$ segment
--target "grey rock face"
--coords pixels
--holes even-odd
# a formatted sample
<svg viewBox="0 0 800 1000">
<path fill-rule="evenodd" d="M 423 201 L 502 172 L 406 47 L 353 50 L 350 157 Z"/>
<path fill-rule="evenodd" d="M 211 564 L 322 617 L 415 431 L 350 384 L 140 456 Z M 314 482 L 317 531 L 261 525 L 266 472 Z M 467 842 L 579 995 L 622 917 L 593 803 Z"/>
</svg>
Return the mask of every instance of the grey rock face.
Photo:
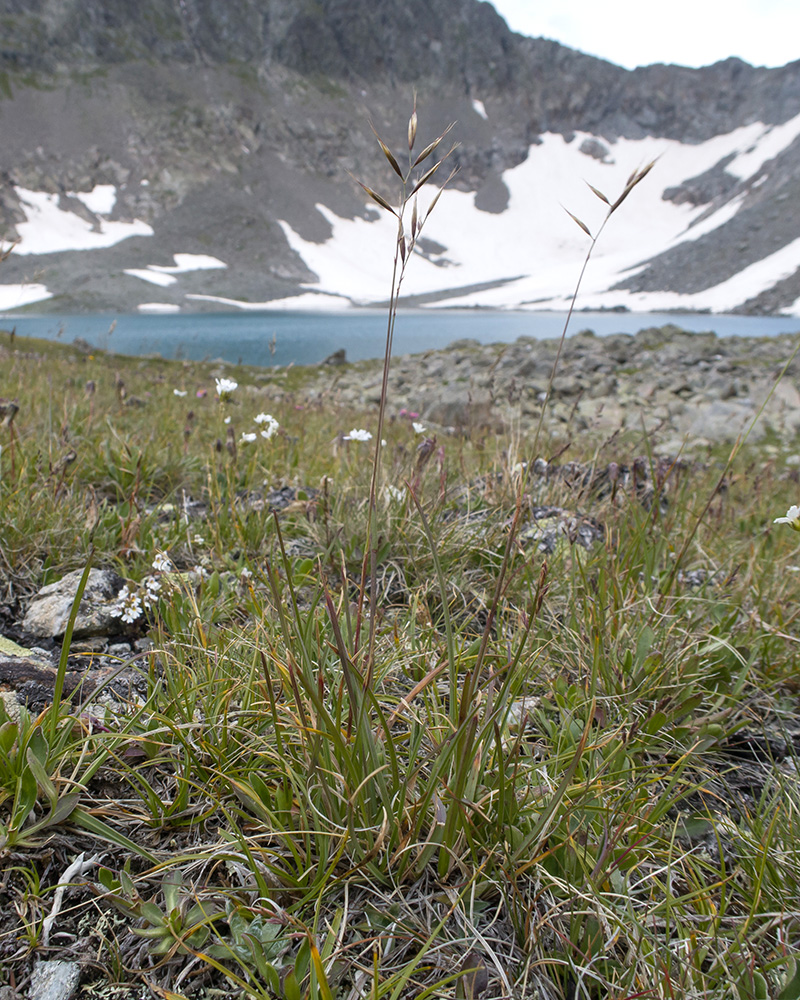
<svg viewBox="0 0 800 1000">
<path fill-rule="evenodd" d="M 778 69 L 756 68 L 734 58 L 700 70 L 666 65 L 627 70 L 546 40 L 515 36 L 489 4 L 471 0 L 188 0 L 0 0 L 0 171 L 7 182 L 0 194 L 0 232 L 10 241 L 26 215 L 14 186 L 60 195 L 61 205 L 97 226 L 101 221 L 67 192 L 86 192 L 99 183 L 118 187 L 114 220 L 140 219 L 153 227 L 154 237 L 135 237 L 107 249 L 40 255 L 37 266 L 60 311 L 134 311 L 143 300 L 141 284 L 127 272 L 144 264 L 169 264 L 175 252 L 208 253 L 208 233 L 214 233 L 214 252 L 229 268 L 216 276 L 215 294 L 256 302 L 292 294 L 315 278 L 276 226 L 284 221 L 305 239 L 325 240 L 329 226 L 313 206 L 322 203 L 342 217 L 364 216 L 366 208 L 349 175 L 371 179 L 386 167 L 369 128 L 370 120 L 392 147 L 402 148 L 412 82 L 420 97 L 420 116 L 433 136 L 457 119 L 454 187 L 475 192 L 476 208 L 497 214 L 509 204 L 502 172 L 521 163 L 543 132 L 588 132 L 597 137 L 580 144 L 585 157 L 613 157 L 613 140 L 651 135 L 697 143 L 755 121 L 780 125 L 796 115 L 800 104 L 800 61 Z M 745 183 L 725 171 L 726 161 L 664 193 L 667 199 L 715 209 L 742 195 L 741 211 L 713 233 L 656 257 L 619 288 L 690 293 L 722 281 L 789 244 L 799 230 L 798 148 L 790 148 Z M 746 312 L 776 312 L 800 297 L 800 270 L 739 307 Z M 160 290 L 158 300 L 190 309 L 207 308 L 188 296 L 207 293 L 207 275 L 186 272 L 174 286 Z M 29 282 L 29 258 L 12 255 L 4 265 L 3 283 Z M 485 103 L 486 119 L 471 104 L 475 97 Z"/>
<path fill-rule="evenodd" d="M 111 570 L 91 569 L 76 619 L 73 636 L 78 639 L 101 635 L 120 633 L 120 620 L 111 614 L 117 596 L 125 581 Z M 32 636 L 59 639 L 64 635 L 83 571 L 76 570 L 54 583 L 43 587 L 32 600 L 22 624 L 24 631 Z"/>
<path fill-rule="evenodd" d="M 28 994 L 28 1000 L 70 1000 L 78 988 L 80 976 L 80 967 L 74 962 L 58 960 L 43 962 L 38 962 L 34 969 Z"/>
</svg>

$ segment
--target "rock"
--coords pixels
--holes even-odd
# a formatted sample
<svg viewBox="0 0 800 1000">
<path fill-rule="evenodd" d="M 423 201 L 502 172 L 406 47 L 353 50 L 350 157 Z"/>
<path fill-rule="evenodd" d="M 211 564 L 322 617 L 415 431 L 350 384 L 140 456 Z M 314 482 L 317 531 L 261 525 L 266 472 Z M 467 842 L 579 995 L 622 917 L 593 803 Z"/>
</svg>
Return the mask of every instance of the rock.
<svg viewBox="0 0 800 1000">
<path fill-rule="evenodd" d="M 346 352 L 343 348 L 334 352 L 324 359 L 320 364 L 324 366 L 338 366 L 346 364 Z"/>
<path fill-rule="evenodd" d="M 709 405 L 698 411 L 690 407 L 676 422 L 680 430 L 692 437 L 703 437 L 718 441 L 733 440 L 746 428 L 755 414 L 755 410 L 743 401 L 714 400 Z M 759 421 L 754 427 L 750 439 L 753 440 L 762 437 L 764 433 L 763 422 Z"/>
<path fill-rule="evenodd" d="M 120 619 L 111 614 L 117 596 L 124 583 L 119 575 L 109 570 L 91 569 L 76 619 L 73 635 L 76 639 L 120 633 L 124 630 Z M 22 623 L 23 630 L 28 634 L 38 637 L 59 639 L 63 638 L 83 571 L 76 570 L 54 583 L 43 587 L 32 599 Z"/>
<path fill-rule="evenodd" d="M 78 988 L 80 976 L 80 966 L 74 962 L 59 960 L 39 962 L 35 965 L 28 994 L 28 1000 L 70 1000 Z"/>
<path fill-rule="evenodd" d="M 30 655 L 31 650 L 21 646 L 0 634 L 0 654 L 18 656 L 25 656 Z"/>
<path fill-rule="evenodd" d="M 430 422 L 459 429 L 473 429 L 492 423 L 492 395 L 486 388 L 477 388 L 460 382 L 439 387 L 431 399 L 423 408 L 422 416 Z"/>
</svg>

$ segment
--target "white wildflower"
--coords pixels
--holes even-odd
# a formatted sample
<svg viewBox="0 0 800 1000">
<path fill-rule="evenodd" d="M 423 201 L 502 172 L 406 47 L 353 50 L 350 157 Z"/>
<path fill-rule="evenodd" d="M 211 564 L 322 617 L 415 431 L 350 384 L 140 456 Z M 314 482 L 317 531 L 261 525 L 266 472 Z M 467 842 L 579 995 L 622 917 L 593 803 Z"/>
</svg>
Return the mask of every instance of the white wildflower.
<svg viewBox="0 0 800 1000">
<path fill-rule="evenodd" d="M 215 378 L 216 387 L 216 391 L 220 399 L 223 400 L 227 399 L 238 387 L 238 383 L 234 380 L 226 378 Z"/>
<path fill-rule="evenodd" d="M 194 544 L 199 545 L 204 545 L 205 541 L 204 537 L 198 533 L 193 535 L 192 540 Z"/>
<path fill-rule="evenodd" d="M 350 434 L 344 436 L 344 441 L 352 441 L 367 442 L 371 440 L 373 436 L 372 433 L 367 430 L 354 428 L 348 433 Z"/>
<path fill-rule="evenodd" d="M 172 570 L 172 562 L 165 553 L 158 552 L 152 562 L 152 568 L 158 572 L 168 572 Z"/>
<path fill-rule="evenodd" d="M 412 426 L 413 430 L 418 434 L 423 434 L 426 432 L 426 428 L 424 424 L 418 421 L 413 421 Z"/>
<path fill-rule="evenodd" d="M 252 442 L 256 441 L 257 436 L 255 433 L 243 432 L 240 439 L 240 444 L 252 443 Z"/>
<path fill-rule="evenodd" d="M 774 519 L 774 523 L 786 523 L 793 529 L 800 532 L 800 506 L 796 505 L 792 505 L 788 510 L 785 517 L 779 517 Z"/>
<path fill-rule="evenodd" d="M 183 397 L 187 396 L 188 392 L 184 390 L 180 390 L 176 388 L 174 389 L 173 390 L 173 394 L 177 397 Z"/>
<path fill-rule="evenodd" d="M 127 585 L 123 585 L 117 596 L 117 604 L 110 610 L 110 614 L 114 617 L 119 617 L 124 623 L 132 623 L 142 615 L 143 611 L 141 598 L 138 592 L 132 592 Z"/>
<path fill-rule="evenodd" d="M 385 488 L 385 495 L 389 501 L 393 501 L 398 502 L 402 501 L 405 495 L 405 488 L 396 486 L 388 483 Z"/>
<path fill-rule="evenodd" d="M 223 421 L 224 425 L 228 425 L 230 424 L 232 419 L 231 416 L 226 416 Z"/>
<path fill-rule="evenodd" d="M 141 595 L 141 599 L 143 603 L 147 608 L 151 608 L 158 600 L 158 593 L 161 588 L 160 582 L 154 577 L 147 577 L 142 582 L 145 588 Z"/>
<path fill-rule="evenodd" d="M 279 428 L 279 423 L 271 414 L 263 413 L 259 413 L 254 419 L 256 423 L 265 425 L 261 431 L 261 436 L 268 440 L 275 435 Z"/>
</svg>

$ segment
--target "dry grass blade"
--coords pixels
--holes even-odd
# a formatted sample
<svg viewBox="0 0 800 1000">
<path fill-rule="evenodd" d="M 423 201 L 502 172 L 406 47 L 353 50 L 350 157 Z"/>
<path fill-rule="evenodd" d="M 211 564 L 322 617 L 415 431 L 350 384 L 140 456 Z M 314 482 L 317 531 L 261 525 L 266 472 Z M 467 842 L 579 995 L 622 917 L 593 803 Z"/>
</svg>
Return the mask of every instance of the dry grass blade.
<svg viewBox="0 0 800 1000">
<path fill-rule="evenodd" d="M 405 179 L 403 174 L 395 157 L 387 146 L 380 137 L 375 129 L 373 124 L 370 121 L 370 126 L 383 153 L 392 168 L 401 180 Z"/>
<path fill-rule="evenodd" d="M 421 223 L 419 224 L 418 231 L 422 229 L 422 227 L 435 207 L 441 195 L 457 172 L 459 168 L 453 168 L 447 179 L 437 192 L 431 202 Z"/>
<path fill-rule="evenodd" d="M 416 137 L 418 121 L 417 114 L 415 106 L 409 119 L 408 128 L 408 147 L 410 153 L 413 149 Z"/>
<path fill-rule="evenodd" d="M 444 161 L 441 160 L 423 174 L 421 178 L 417 181 L 410 194 L 411 197 L 416 194 L 426 182 L 434 176 Z"/>
<path fill-rule="evenodd" d="M 610 205 L 610 201 L 605 195 L 605 194 L 591 184 L 586 182 L 591 191 L 603 202 L 607 205 Z"/>
<path fill-rule="evenodd" d="M 609 214 L 613 213 L 625 200 L 631 192 L 647 175 L 652 169 L 656 162 L 655 158 L 643 168 L 635 171 L 631 174 L 621 194 L 610 207 Z"/>
<path fill-rule="evenodd" d="M 413 163 L 414 168 L 420 165 L 441 143 L 455 125 L 454 121 L 441 133 L 441 135 L 424 148 Z"/>
<path fill-rule="evenodd" d="M 388 211 L 397 218 L 398 216 L 398 212 L 388 201 L 372 189 L 360 181 L 356 181 L 368 195 L 371 198 L 380 206 Z"/>
<path fill-rule="evenodd" d="M 570 211 L 565 208 L 564 209 L 570 217 L 591 239 L 592 235 L 587 225 L 580 219 Z"/>
</svg>

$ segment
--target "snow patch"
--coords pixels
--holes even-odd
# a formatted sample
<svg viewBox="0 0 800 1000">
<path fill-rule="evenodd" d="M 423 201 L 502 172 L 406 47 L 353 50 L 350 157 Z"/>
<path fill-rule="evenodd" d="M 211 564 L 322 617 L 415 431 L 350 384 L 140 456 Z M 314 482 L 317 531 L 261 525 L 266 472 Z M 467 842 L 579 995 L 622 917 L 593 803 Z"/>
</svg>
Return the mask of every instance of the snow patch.
<svg viewBox="0 0 800 1000">
<path fill-rule="evenodd" d="M 157 314 L 171 314 L 180 313 L 180 306 L 176 304 L 159 302 L 146 302 L 139 304 L 137 308 L 139 312 Z"/>
<path fill-rule="evenodd" d="M 225 269 L 227 264 L 218 259 L 208 255 L 185 253 L 177 253 L 172 256 L 175 261 L 175 266 L 149 265 L 145 268 L 124 269 L 124 273 L 162 287 L 167 287 L 175 283 L 177 274 L 198 270 Z"/>
<path fill-rule="evenodd" d="M 481 100 L 473 99 L 472 102 L 472 106 L 476 113 L 485 120 L 488 120 L 488 115 L 485 108 L 484 104 Z"/>
<path fill-rule="evenodd" d="M 116 203 L 116 187 L 112 185 L 96 185 L 91 192 L 68 192 L 69 196 L 78 199 L 93 213 L 99 215 L 110 215 Z"/>
<path fill-rule="evenodd" d="M 175 283 L 177 280 L 174 276 L 146 268 L 147 269 L 125 269 L 124 273 L 135 277 L 161 287 L 167 287 Z"/>
<path fill-rule="evenodd" d="M 32 255 L 81 250 L 105 249 L 133 236 L 151 236 L 155 233 L 150 226 L 140 220 L 129 222 L 103 220 L 96 226 L 72 212 L 61 209 L 59 205 L 59 195 L 32 191 L 19 187 L 14 187 L 27 221 L 16 226 L 20 241 L 14 250 L 16 255 Z M 108 204 L 108 197 L 106 192 L 103 204 Z M 94 191 L 87 196 L 92 198 Z"/>
<path fill-rule="evenodd" d="M 194 300 L 214 302 L 247 311 L 325 311 L 342 310 L 350 308 L 352 304 L 348 299 L 341 296 L 309 292 L 304 294 L 257 303 L 204 294 L 187 293 L 186 298 Z"/>
<path fill-rule="evenodd" d="M 32 303 L 52 298 L 52 293 L 43 284 L 9 284 L 0 286 L 0 311 L 6 311 L 13 310 Z"/>
<path fill-rule="evenodd" d="M 800 135 L 800 114 L 783 124 L 768 126 L 758 123 L 756 127 L 761 130 L 759 134 L 746 150 L 742 152 L 725 168 L 727 172 L 742 179 L 750 178 L 759 171 L 764 164 L 781 153 Z"/>
<path fill-rule="evenodd" d="M 176 274 L 196 270 L 227 269 L 226 263 L 214 257 L 202 254 L 177 253 L 172 256 L 175 261 L 175 266 L 148 265 L 148 270 L 169 274 Z"/>
</svg>

